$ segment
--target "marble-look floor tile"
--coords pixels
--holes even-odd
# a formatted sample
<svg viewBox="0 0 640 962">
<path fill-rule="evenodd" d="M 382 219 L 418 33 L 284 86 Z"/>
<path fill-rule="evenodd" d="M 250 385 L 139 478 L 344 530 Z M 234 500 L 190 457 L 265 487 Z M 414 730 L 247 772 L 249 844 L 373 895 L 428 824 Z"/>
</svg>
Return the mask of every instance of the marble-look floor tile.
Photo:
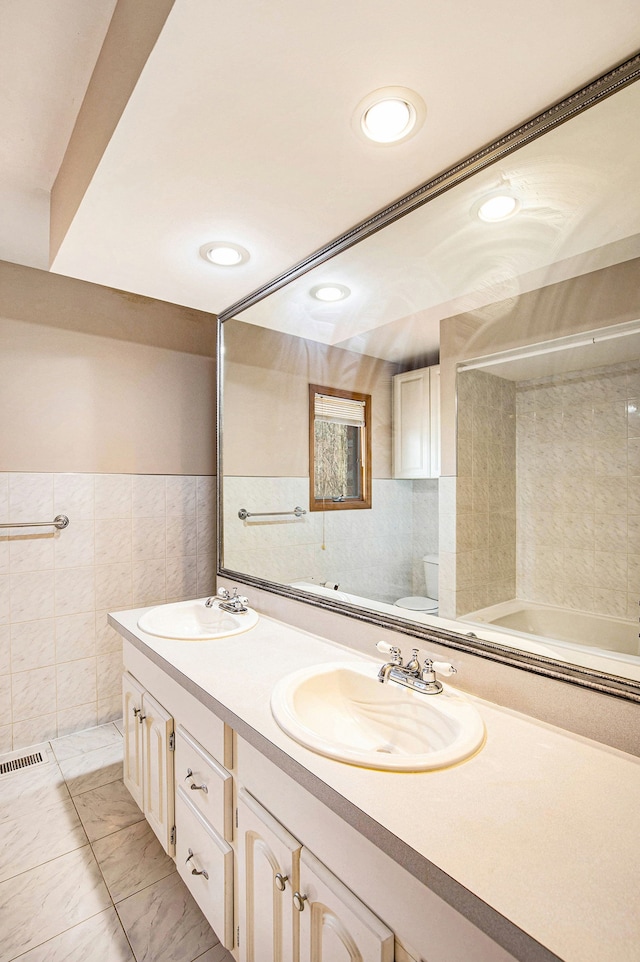
<svg viewBox="0 0 640 962">
<path fill-rule="evenodd" d="M 111 908 L 71 928 L 52 939 L 20 956 L 20 962 L 97 962 L 134 962 L 134 958 L 115 909 Z M 203 956 L 204 962 L 210 961 Z"/>
<path fill-rule="evenodd" d="M 59 762 L 71 796 L 75 796 L 102 786 L 111 782 L 122 778 L 123 770 L 122 760 L 123 756 L 123 746 L 120 739 L 119 742 L 100 749 L 73 756 Z"/>
<path fill-rule="evenodd" d="M 217 945 L 219 941 L 177 873 L 175 873 L 118 904 L 117 910 L 128 938 L 132 946 L 137 962 L 184 962 L 197 959 L 209 949 Z"/>
<path fill-rule="evenodd" d="M 87 838 L 71 798 L 46 806 L 40 805 L 37 811 L 22 815 L 20 808 L 15 809 L 18 817 L 4 822 L 0 834 L 0 882 L 29 870 L 45 862 L 87 845 Z"/>
<path fill-rule="evenodd" d="M 175 863 L 164 851 L 150 826 L 144 820 L 98 840 L 93 843 L 93 850 L 114 903 L 119 902 L 176 871 Z"/>
<path fill-rule="evenodd" d="M 111 722 L 97 727 L 91 728 L 53 740 L 51 746 L 59 762 L 80 754 L 117 744 L 121 744 L 121 734 Z"/>
<path fill-rule="evenodd" d="M 109 895 L 89 845 L 48 862 L 0 884 L 0 928 L 2 935 L 0 942 L 0 962 L 9 962 L 21 954 L 51 939 L 77 924 L 107 909 L 110 905 Z"/>
<path fill-rule="evenodd" d="M 143 814 L 122 781 L 118 780 L 75 797 L 74 802 L 88 838 L 91 842 L 102 838 L 145 819 Z"/>
<path fill-rule="evenodd" d="M 0 777 L 0 824 L 15 818 L 17 812 L 24 816 L 41 811 L 43 807 L 69 799 L 69 793 L 59 766 L 49 751 L 49 759 L 47 763 L 18 771 Z M 8 756 L 3 756 L 3 760 L 25 753 L 15 752 Z M 35 747 L 39 750 L 42 746 L 33 746 L 28 749 L 31 754 Z"/>
<path fill-rule="evenodd" d="M 229 951 L 224 948 L 219 942 L 218 944 L 193 961 L 194 962 L 236 962 Z"/>
<path fill-rule="evenodd" d="M 122 721 L 123 720 L 118 719 L 113 722 L 113 723 L 120 733 L 122 736 L 124 732 L 124 725 Z"/>
</svg>

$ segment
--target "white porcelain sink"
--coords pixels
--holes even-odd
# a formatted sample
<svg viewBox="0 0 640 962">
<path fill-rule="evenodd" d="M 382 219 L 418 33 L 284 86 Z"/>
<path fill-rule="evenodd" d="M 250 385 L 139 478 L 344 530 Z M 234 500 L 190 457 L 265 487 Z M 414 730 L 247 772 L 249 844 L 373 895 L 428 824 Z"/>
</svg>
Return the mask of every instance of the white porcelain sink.
<svg viewBox="0 0 640 962">
<path fill-rule="evenodd" d="M 411 691 L 391 682 L 381 685 L 377 679 L 378 664 L 350 663 L 331 663 L 295 672 L 281 680 L 272 691 L 271 710 L 279 726 L 292 738 L 317 753 L 352 764 L 376 769 L 402 771 L 423 771 L 443 768 L 468 758 L 482 746 L 485 734 L 483 721 L 474 706 L 463 696 L 446 686 L 441 694 L 427 695 Z"/>
<path fill-rule="evenodd" d="M 231 613 L 220 609 L 218 600 L 209 609 L 205 604 L 206 598 L 158 606 L 144 613 L 138 621 L 138 628 L 152 635 L 176 640 L 201 641 L 227 637 L 247 631 L 257 625 L 258 615 L 252 608 L 244 613 Z"/>
</svg>

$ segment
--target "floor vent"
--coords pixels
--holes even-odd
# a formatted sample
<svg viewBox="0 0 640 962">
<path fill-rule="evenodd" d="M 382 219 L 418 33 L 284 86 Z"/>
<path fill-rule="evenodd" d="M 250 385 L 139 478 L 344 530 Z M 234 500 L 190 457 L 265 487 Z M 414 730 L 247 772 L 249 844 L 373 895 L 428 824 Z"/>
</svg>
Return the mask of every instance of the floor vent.
<svg viewBox="0 0 640 962">
<path fill-rule="evenodd" d="M 15 772 L 31 766 L 42 764 L 47 761 L 46 757 L 41 752 L 37 752 L 32 754 L 22 756 L 0 763 L 0 776 Z"/>
</svg>

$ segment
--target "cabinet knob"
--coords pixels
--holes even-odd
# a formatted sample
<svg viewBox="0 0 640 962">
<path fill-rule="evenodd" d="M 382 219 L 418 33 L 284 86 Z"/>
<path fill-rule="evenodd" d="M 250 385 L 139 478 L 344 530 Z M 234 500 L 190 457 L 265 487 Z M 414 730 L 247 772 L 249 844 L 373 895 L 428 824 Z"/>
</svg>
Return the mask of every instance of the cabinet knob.
<svg viewBox="0 0 640 962">
<path fill-rule="evenodd" d="M 200 790 L 207 794 L 208 794 L 208 786 L 204 783 L 200 785 L 193 783 L 189 786 L 191 790 Z M 194 778 L 192 770 L 188 767 L 185 779 Z"/>
<path fill-rule="evenodd" d="M 135 707 L 132 709 L 134 717 L 136 717 L 141 713 L 141 709 Z"/>
<path fill-rule="evenodd" d="M 289 877 L 288 876 L 284 876 L 280 873 L 276 873 L 274 881 L 277 889 L 281 892 L 284 892 L 286 888 L 286 883 Z"/>
<path fill-rule="evenodd" d="M 293 896 L 293 902 L 296 909 L 301 913 L 304 909 L 304 904 L 307 900 L 308 897 L 296 891 Z"/>
<path fill-rule="evenodd" d="M 202 876 L 207 880 L 210 878 L 206 870 L 198 870 L 192 867 L 191 871 L 191 875 Z M 189 847 L 187 859 L 185 860 L 185 864 L 189 863 L 189 862 L 194 856 L 193 852 Z"/>
</svg>

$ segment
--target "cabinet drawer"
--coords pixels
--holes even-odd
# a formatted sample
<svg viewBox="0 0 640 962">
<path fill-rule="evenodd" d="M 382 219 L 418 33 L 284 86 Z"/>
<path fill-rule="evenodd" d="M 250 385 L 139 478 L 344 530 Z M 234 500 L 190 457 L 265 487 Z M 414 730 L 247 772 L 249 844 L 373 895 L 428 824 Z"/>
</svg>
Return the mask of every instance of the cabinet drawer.
<svg viewBox="0 0 640 962">
<path fill-rule="evenodd" d="M 179 873 L 222 944 L 227 948 L 233 948 L 233 850 L 218 834 L 194 806 L 181 786 L 176 793 L 176 865 Z"/>
<path fill-rule="evenodd" d="M 180 724 L 176 732 L 175 761 L 176 784 L 183 789 L 190 801 L 225 840 L 232 841 L 232 775 L 206 751 Z"/>
</svg>

